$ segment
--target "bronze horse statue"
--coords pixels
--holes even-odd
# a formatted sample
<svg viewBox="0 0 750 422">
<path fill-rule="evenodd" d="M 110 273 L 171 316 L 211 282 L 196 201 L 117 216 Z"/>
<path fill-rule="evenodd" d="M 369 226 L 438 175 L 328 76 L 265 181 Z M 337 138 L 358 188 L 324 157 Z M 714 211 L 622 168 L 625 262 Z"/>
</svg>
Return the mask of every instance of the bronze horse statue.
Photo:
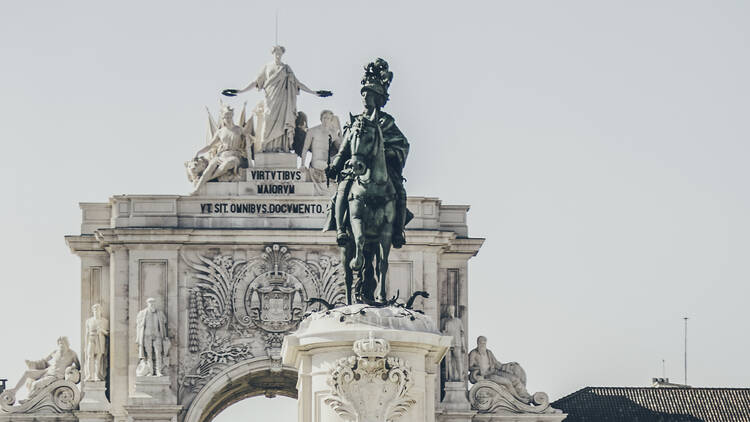
<svg viewBox="0 0 750 422">
<path fill-rule="evenodd" d="M 343 147 L 350 147 L 350 158 L 345 165 L 345 172 L 350 182 L 347 198 L 348 208 L 345 228 L 349 239 L 341 245 L 342 261 L 345 273 L 345 281 L 347 289 L 347 302 L 352 304 L 352 293 L 356 301 L 371 304 L 382 304 L 386 299 L 386 278 L 393 231 L 393 223 L 395 216 L 395 189 L 389 178 L 385 155 L 384 137 L 376 117 L 364 115 L 350 116 L 350 127 L 346 134 Z M 352 287 L 355 271 L 358 275 L 358 281 L 353 292 Z M 375 292 L 379 283 L 380 288 L 379 297 L 376 299 Z"/>
</svg>

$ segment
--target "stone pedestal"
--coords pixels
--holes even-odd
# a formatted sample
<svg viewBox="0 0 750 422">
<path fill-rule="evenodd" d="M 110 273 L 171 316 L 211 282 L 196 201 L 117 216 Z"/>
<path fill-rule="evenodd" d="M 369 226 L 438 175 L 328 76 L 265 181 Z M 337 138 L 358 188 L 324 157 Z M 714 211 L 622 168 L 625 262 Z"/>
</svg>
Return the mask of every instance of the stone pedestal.
<svg viewBox="0 0 750 422">
<path fill-rule="evenodd" d="M 148 406 L 142 405 L 124 406 L 127 416 L 127 422 L 138 422 L 142 421 L 146 422 L 177 422 L 177 418 L 183 406 L 176 405 Z"/>
<path fill-rule="evenodd" d="M 110 422 L 114 419 L 112 415 L 107 411 L 78 411 L 74 413 L 78 420 L 78 422 Z"/>
<path fill-rule="evenodd" d="M 170 380 L 168 376 L 136 376 L 135 392 L 129 396 L 129 404 L 134 405 L 173 405 L 177 404 L 177 400 L 176 396 L 170 387 Z"/>
<path fill-rule="evenodd" d="M 298 401 L 300 422 L 345 422 L 353 419 L 362 422 L 384 422 L 388 420 L 403 422 L 435 422 L 435 388 L 438 365 L 451 343 L 451 337 L 441 335 L 432 320 L 424 315 L 396 307 L 377 308 L 358 304 L 312 314 L 302 321 L 298 330 L 284 339 L 282 353 L 283 363 L 298 368 Z"/>
<path fill-rule="evenodd" d="M 275 168 L 297 168 L 297 156 L 295 153 L 275 152 L 261 152 L 254 155 L 254 167 Z"/>
<path fill-rule="evenodd" d="M 103 381 L 85 381 L 83 384 L 83 395 L 79 405 L 79 410 L 86 412 L 106 412 L 110 410 L 110 403 L 105 394 L 106 388 L 106 383 Z"/>
<path fill-rule="evenodd" d="M 444 387 L 445 395 L 441 403 L 443 409 L 454 411 L 466 411 L 470 410 L 471 406 L 467 396 L 468 393 L 465 382 L 446 382 Z"/>
</svg>

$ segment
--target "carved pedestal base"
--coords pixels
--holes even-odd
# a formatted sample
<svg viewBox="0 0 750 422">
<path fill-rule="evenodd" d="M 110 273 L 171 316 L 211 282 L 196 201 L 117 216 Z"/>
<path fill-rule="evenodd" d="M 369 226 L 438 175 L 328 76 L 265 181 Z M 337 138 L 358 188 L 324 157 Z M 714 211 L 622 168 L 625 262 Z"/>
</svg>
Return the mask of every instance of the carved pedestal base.
<svg viewBox="0 0 750 422">
<path fill-rule="evenodd" d="M 37 391 L 22 403 L 15 405 L 15 395 L 16 391 L 13 389 L 8 389 L 0 393 L 0 415 L 7 414 L 61 413 L 70 413 L 77 408 L 81 398 L 81 394 L 78 388 L 74 382 L 67 380 L 55 380 Z"/>
<path fill-rule="evenodd" d="M 562 421 L 567 415 L 550 406 L 547 394 L 538 392 L 533 395 L 533 403 L 529 404 L 521 402 L 503 387 L 494 382 L 482 380 L 473 385 L 469 393 L 469 400 L 473 409 L 479 413 L 472 420 L 477 421 L 489 422 L 510 421 L 545 422 L 555 422 Z"/>
<path fill-rule="evenodd" d="M 388 421 L 409 422 L 434 422 L 436 372 L 439 363 L 451 342 L 451 337 L 441 336 L 431 318 L 400 308 L 375 308 L 360 304 L 314 313 L 300 323 L 300 328 L 293 334 L 285 337 L 282 349 L 283 364 L 295 366 L 298 370 L 298 401 L 300 421 L 313 422 L 384 422 Z"/>
<path fill-rule="evenodd" d="M 137 405 L 139 406 L 124 406 L 127 413 L 127 422 L 177 422 L 177 417 L 182 409 L 182 406 L 177 405 L 151 406 Z"/>
<path fill-rule="evenodd" d="M 133 405 L 173 405 L 177 403 L 176 395 L 172 391 L 170 387 L 170 380 L 168 376 L 136 376 L 135 392 L 129 396 L 129 403 Z"/>
<path fill-rule="evenodd" d="M 74 413 L 78 419 L 78 422 L 110 422 L 114 420 L 113 416 L 109 412 L 105 411 L 79 411 Z"/>
<path fill-rule="evenodd" d="M 466 382 L 446 382 L 444 387 L 445 395 L 441 403 L 443 409 L 450 410 L 465 411 L 469 411 L 471 407 L 467 397 Z"/>
<path fill-rule="evenodd" d="M 83 395 L 79 404 L 80 410 L 86 412 L 109 411 L 110 407 L 110 403 L 105 394 L 106 389 L 106 385 L 104 381 L 85 381 L 83 385 Z"/>
</svg>

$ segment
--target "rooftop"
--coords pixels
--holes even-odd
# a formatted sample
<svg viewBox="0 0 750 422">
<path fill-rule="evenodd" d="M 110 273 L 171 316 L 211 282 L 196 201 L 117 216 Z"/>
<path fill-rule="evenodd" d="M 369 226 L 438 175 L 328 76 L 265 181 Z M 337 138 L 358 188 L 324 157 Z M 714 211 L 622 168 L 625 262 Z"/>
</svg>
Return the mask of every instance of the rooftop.
<svg viewBox="0 0 750 422">
<path fill-rule="evenodd" d="M 560 409 L 569 415 L 564 422 L 678 422 L 750 422 L 750 388 L 711 388 L 689 387 L 676 388 L 652 387 L 586 387 L 552 403 L 553 407 Z"/>
</svg>

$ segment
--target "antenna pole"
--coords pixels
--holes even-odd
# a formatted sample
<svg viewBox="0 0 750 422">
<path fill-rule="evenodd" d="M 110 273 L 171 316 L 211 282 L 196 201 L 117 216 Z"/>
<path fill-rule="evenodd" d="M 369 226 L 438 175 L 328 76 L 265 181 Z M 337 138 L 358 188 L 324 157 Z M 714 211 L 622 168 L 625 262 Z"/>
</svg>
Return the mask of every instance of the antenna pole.
<svg viewBox="0 0 750 422">
<path fill-rule="evenodd" d="M 684 384 L 687 385 L 687 333 L 688 317 L 683 317 L 684 323 Z"/>
<path fill-rule="evenodd" d="M 666 360 L 664 359 L 662 359 L 662 378 L 665 378 L 666 380 Z"/>
</svg>

